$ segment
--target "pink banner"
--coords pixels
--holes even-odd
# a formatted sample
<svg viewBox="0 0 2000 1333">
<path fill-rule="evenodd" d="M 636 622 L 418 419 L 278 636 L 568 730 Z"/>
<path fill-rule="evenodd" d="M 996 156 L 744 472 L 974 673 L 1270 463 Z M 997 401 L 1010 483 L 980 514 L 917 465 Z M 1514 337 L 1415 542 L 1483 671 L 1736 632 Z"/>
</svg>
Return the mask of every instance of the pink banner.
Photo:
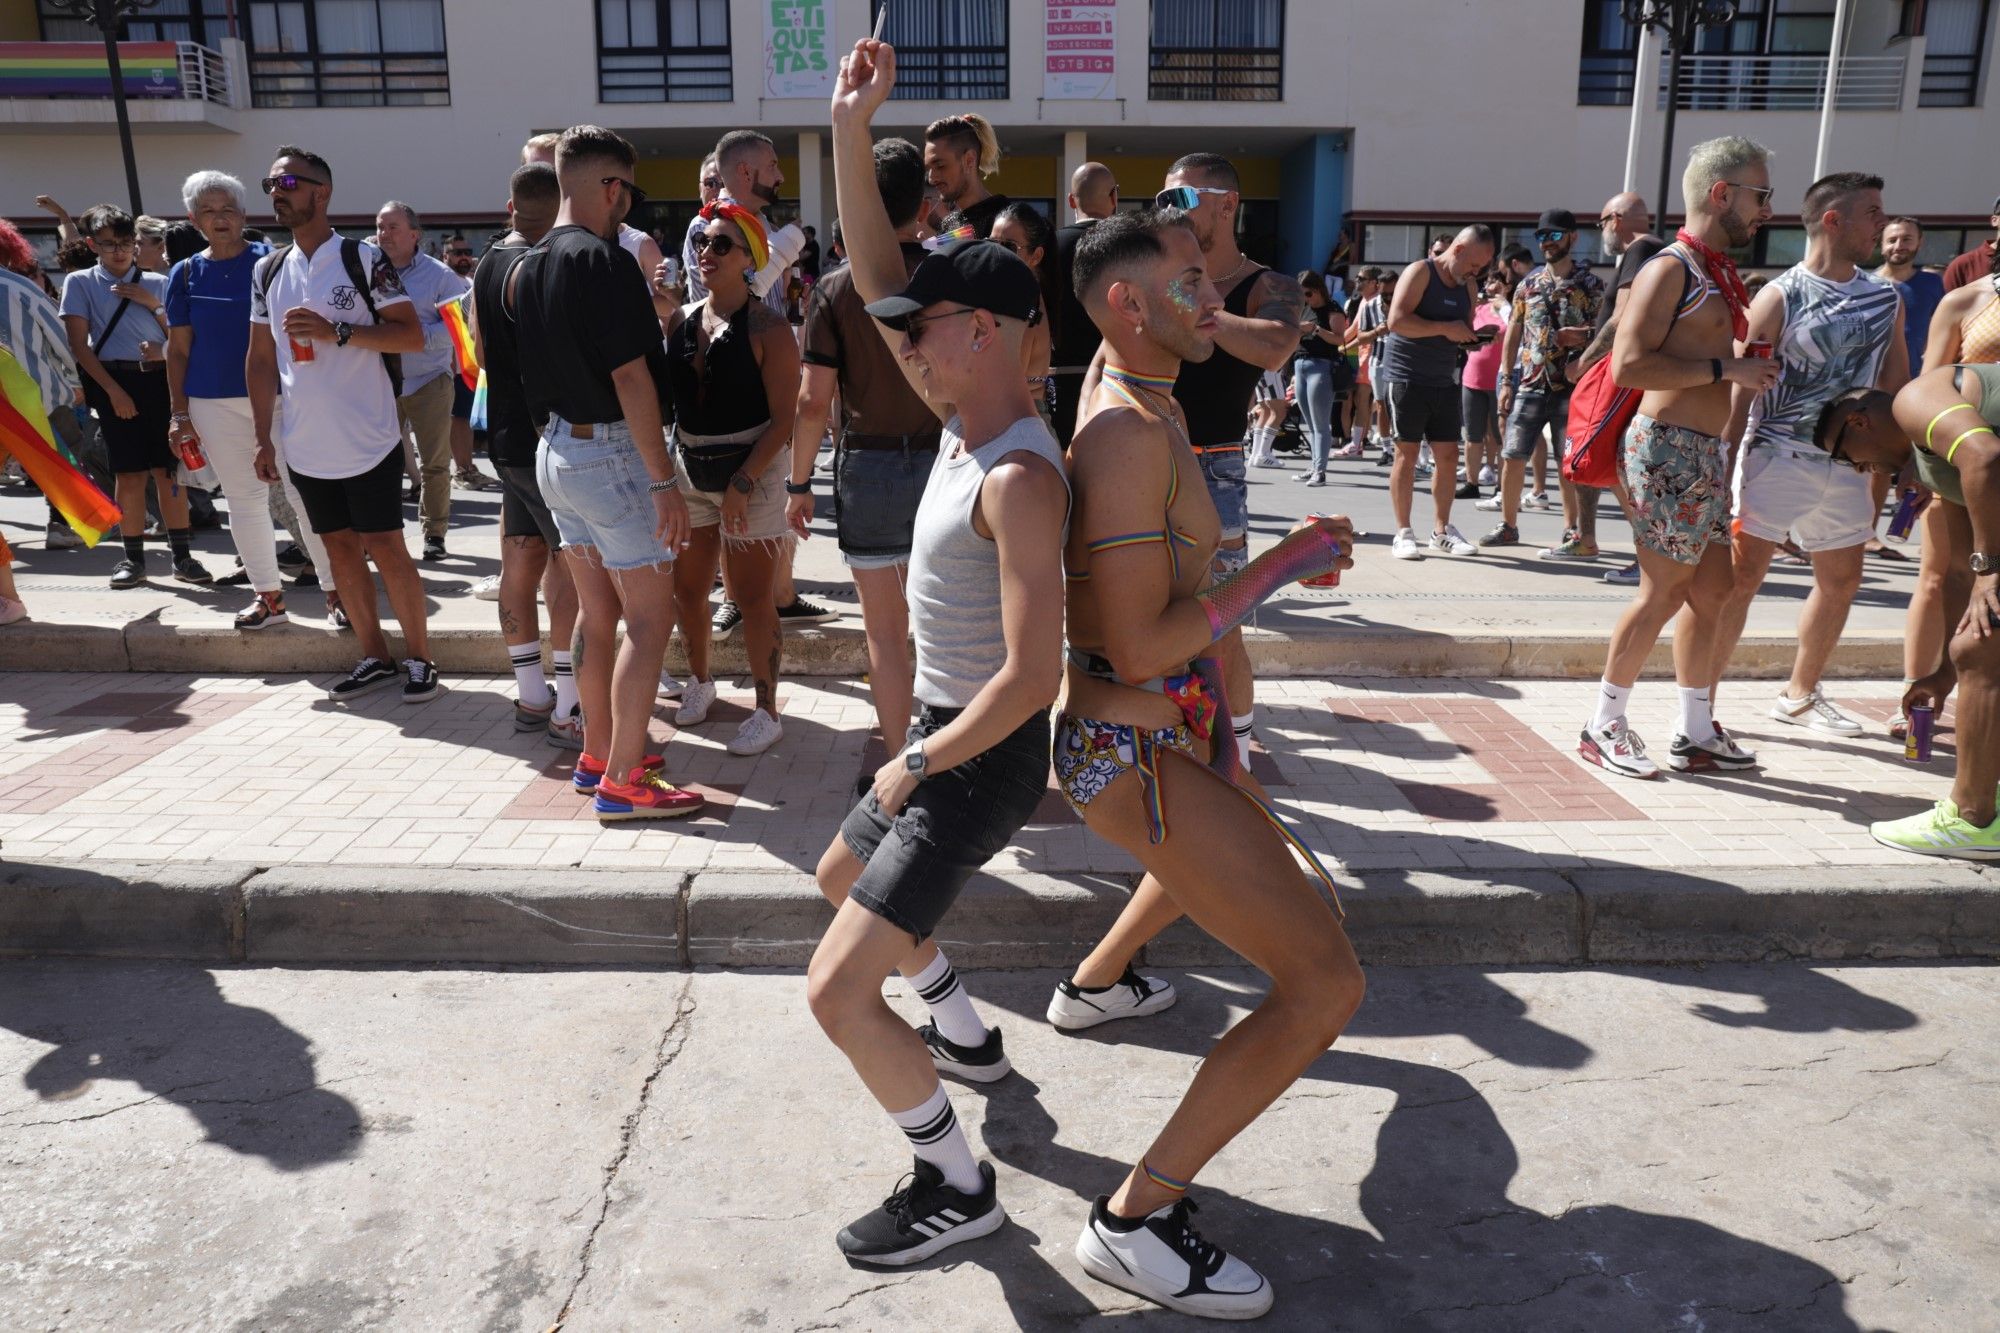
<svg viewBox="0 0 2000 1333">
<path fill-rule="evenodd" d="M 1116 97 L 1115 42 L 1115 4 L 1073 4 L 1047 0 L 1045 16 L 1044 98 L 1068 100 L 1102 100 Z"/>
</svg>

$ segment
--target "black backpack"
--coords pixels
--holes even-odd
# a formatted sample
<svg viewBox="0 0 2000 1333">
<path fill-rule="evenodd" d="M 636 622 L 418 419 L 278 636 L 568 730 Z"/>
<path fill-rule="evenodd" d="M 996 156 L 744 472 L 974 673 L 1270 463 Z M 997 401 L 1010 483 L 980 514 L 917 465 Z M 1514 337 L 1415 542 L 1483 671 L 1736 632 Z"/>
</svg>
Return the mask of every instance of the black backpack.
<svg viewBox="0 0 2000 1333">
<path fill-rule="evenodd" d="M 356 288 L 373 321 L 379 325 L 382 321 L 372 295 L 372 279 L 363 271 L 359 240 L 344 236 L 339 238 L 341 261 L 347 275 Z M 260 297 L 268 304 L 268 292 L 278 270 L 293 247 L 290 243 L 275 248 L 259 262 L 255 277 Z M 392 396 L 400 398 L 403 392 L 401 353 L 380 353 L 392 390 Z"/>
</svg>

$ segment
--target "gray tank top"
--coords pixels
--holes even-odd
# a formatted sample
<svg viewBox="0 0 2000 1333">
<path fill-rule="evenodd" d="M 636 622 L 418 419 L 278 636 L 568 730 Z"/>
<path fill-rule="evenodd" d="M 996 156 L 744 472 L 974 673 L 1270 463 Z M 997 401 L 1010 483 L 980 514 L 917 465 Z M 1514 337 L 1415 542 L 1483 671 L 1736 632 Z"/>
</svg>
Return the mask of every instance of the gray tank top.
<svg viewBox="0 0 2000 1333">
<path fill-rule="evenodd" d="M 997 543 L 979 535 L 973 524 L 973 510 L 986 476 L 1007 456 L 1025 451 L 1047 460 L 1068 483 L 1061 446 L 1039 417 L 1024 417 L 977 450 L 965 451 L 957 417 L 944 426 L 940 451 L 915 515 L 907 594 L 916 654 L 914 693 L 918 702 L 935 707 L 963 708 L 1006 662 Z"/>
</svg>

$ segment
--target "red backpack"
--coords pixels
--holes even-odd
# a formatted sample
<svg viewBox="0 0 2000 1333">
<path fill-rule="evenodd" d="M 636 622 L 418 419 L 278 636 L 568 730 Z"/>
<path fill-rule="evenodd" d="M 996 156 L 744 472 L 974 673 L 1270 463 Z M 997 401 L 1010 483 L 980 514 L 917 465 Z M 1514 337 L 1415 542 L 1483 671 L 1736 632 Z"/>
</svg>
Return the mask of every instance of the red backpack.
<svg viewBox="0 0 2000 1333">
<path fill-rule="evenodd" d="M 1617 477 L 1622 439 L 1637 413 L 1644 391 L 1618 386 L 1611 373 L 1612 357 L 1607 353 L 1585 371 L 1572 391 L 1560 460 L 1561 476 L 1574 484 L 1599 489 L 1613 489 Z M 1678 260 L 1684 267 L 1682 295 L 1668 330 L 1678 321 L 1692 278 L 1692 271 L 1679 252 L 1669 248 L 1660 252 Z"/>
</svg>

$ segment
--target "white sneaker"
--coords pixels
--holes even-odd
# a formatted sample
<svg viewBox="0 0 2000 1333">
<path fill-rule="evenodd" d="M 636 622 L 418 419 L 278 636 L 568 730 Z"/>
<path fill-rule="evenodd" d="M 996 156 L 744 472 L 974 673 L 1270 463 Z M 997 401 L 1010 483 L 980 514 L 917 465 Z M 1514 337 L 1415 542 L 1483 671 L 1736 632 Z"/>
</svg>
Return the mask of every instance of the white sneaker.
<svg viewBox="0 0 2000 1333">
<path fill-rule="evenodd" d="M 1067 978 L 1058 982 L 1047 1011 L 1047 1019 L 1056 1028 L 1067 1031 L 1078 1031 L 1117 1019 L 1149 1015 L 1170 1008 L 1178 998 L 1171 984 L 1164 979 L 1140 976 L 1129 964 L 1123 976 L 1114 984 L 1101 990 L 1082 990 Z"/>
<path fill-rule="evenodd" d="M 749 756 L 761 753 L 782 738 L 783 732 L 780 722 L 764 709 L 758 708 L 741 725 L 735 736 L 726 746 L 728 753 L 739 756 Z"/>
<path fill-rule="evenodd" d="M 1546 492 L 1538 491 L 1524 496 L 1521 502 L 1521 508 L 1526 509 L 1545 511 L 1559 507 Z"/>
<path fill-rule="evenodd" d="M 1498 484 L 1498 474 L 1491 465 L 1483 466 L 1478 475 L 1478 483 L 1482 486 L 1490 487 Z"/>
<path fill-rule="evenodd" d="M 706 719 L 717 695 L 717 690 L 713 681 L 690 680 L 685 685 L 681 701 L 674 718 L 675 726 L 682 727 L 697 725 Z"/>
<path fill-rule="evenodd" d="M 1475 556 L 1479 554 L 1479 549 L 1475 544 L 1468 540 L 1452 524 L 1447 524 L 1442 531 L 1434 531 L 1429 540 L 1432 549 L 1444 554 L 1460 556 Z"/>
<path fill-rule="evenodd" d="M 1076 1258 L 1089 1276 L 1180 1313 L 1211 1318 L 1239 1320 L 1255 1319 L 1271 1309 L 1273 1294 L 1269 1281 L 1247 1264 L 1202 1239 L 1188 1222 L 1197 1205 L 1184 1198 L 1151 1214 L 1129 1230 L 1108 1212 L 1108 1196 L 1099 1196 L 1076 1246 Z"/>
<path fill-rule="evenodd" d="M 493 602 L 499 601 L 501 580 L 498 574 L 485 577 L 472 585 L 472 595 L 479 600 Z"/>
<path fill-rule="evenodd" d="M 684 691 L 682 683 L 666 670 L 662 670 L 659 680 L 657 692 L 657 697 L 675 700 L 682 698 Z"/>
<path fill-rule="evenodd" d="M 1804 699 L 1792 699 L 1782 691 L 1768 713 L 1773 719 L 1794 725 L 1803 725 L 1820 732 L 1844 736 L 1859 736 L 1864 729 L 1861 723 L 1843 713 L 1824 698 L 1817 686 Z"/>
<path fill-rule="evenodd" d="M 1475 502 L 1475 510 L 1487 512 L 1501 512 L 1503 508 L 1502 496 L 1496 493 L 1481 498 Z"/>
<path fill-rule="evenodd" d="M 1403 527 L 1396 535 L 1392 542 L 1391 553 L 1394 558 L 1405 560 L 1422 559 L 1423 552 L 1412 529 Z"/>
<path fill-rule="evenodd" d="M 1629 727 L 1624 718 L 1618 718 L 1601 730 L 1588 725 L 1581 732 L 1578 753 L 1585 760 L 1626 776 L 1643 779 L 1656 778 L 1660 772 L 1656 763 L 1646 756 L 1646 745 Z"/>
</svg>

